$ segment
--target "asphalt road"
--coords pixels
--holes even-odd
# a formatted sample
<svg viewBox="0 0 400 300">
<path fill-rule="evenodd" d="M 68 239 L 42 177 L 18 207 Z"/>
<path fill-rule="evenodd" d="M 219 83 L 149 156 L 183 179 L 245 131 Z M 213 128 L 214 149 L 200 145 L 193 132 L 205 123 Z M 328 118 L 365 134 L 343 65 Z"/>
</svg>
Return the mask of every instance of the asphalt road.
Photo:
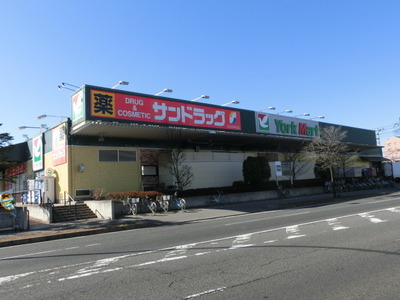
<svg viewBox="0 0 400 300">
<path fill-rule="evenodd" d="M 2 248 L 0 252 L 0 294 L 2 299 L 199 299 L 398 299 L 400 290 L 399 276 L 400 256 L 400 196 L 389 195 L 321 206 L 262 212 L 177 225 L 147 228 Z"/>
</svg>

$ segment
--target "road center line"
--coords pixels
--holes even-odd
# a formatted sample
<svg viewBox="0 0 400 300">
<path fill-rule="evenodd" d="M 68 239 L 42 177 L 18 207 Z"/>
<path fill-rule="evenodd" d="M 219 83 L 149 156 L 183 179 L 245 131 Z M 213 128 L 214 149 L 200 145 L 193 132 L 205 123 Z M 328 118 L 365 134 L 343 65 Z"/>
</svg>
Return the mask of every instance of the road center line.
<svg viewBox="0 0 400 300">
<path fill-rule="evenodd" d="M 53 272 L 57 270 L 65 270 L 68 268 L 82 266 L 95 266 L 100 262 L 107 260 L 107 266 L 121 259 L 130 258 L 138 256 L 157 253 L 174 250 L 180 247 L 188 246 L 187 244 L 178 246 L 169 247 L 146 251 L 102 259 L 98 260 L 79 263 L 77 264 L 61 266 L 37 271 L 6 276 L 0 277 L 0 286 L 6 283 L 9 283 L 17 280 L 23 277 L 28 277 L 34 275 Z M 262 230 L 240 235 L 233 235 L 209 240 L 205 240 L 190 244 L 196 246 L 205 244 L 230 240 L 237 240 L 238 238 L 249 237 L 255 235 L 282 230 L 287 230 L 288 226 L 282 226 L 280 227 Z M 336 217 L 335 220 L 337 220 L 356 216 L 360 217 L 361 214 L 368 215 L 378 212 L 387 211 L 397 212 L 400 208 L 400 206 L 396 206 L 396 207 L 380 209 L 361 213 L 357 213 Z M 143 263 L 131 266 L 131 267 L 135 267 L 146 264 L 163 262 L 181 259 L 189 256 L 181 256 L 161 259 Z M 294 226 L 302 226 L 321 223 L 322 222 L 332 221 L 332 217 L 327 219 L 324 219 L 301 223 L 296 225 L 292 225 L 290 228 Z M 96 271 L 92 274 L 97 274 L 99 272 L 109 272 L 123 269 L 125 267 L 116 267 L 118 268 Z M 75 277 L 64 277 L 63 279 L 71 279 Z M 79 276 L 75 271 L 73 276 Z M 300 214 L 304 214 L 309 212 L 298 213 Z M 83 275 L 88 276 L 89 272 Z M 282 217 L 281 215 L 276 217 Z"/>
<path fill-rule="evenodd" d="M 236 222 L 230 223 L 225 224 L 225 226 L 228 226 L 240 224 L 249 223 L 261 221 L 265 221 L 266 220 L 279 218 L 284 217 L 288 217 L 300 215 L 310 213 L 310 211 L 304 211 L 306 212 L 302 212 L 293 214 L 282 215 L 269 217 L 260 219 L 256 219 L 245 221 Z"/>
</svg>

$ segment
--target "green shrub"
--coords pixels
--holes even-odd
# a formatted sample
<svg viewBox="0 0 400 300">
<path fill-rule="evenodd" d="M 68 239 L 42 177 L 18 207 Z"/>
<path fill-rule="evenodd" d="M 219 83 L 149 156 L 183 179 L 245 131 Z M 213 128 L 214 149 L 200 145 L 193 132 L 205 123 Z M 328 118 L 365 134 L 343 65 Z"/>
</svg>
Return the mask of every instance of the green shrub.
<svg viewBox="0 0 400 300">
<path fill-rule="evenodd" d="M 157 196 L 162 194 L 162 193 L 155 191 L 129 191 L 125 192 L 117 192 L 109 193 L 105 196 L 109 199 L 119 201 L 125 200 L 129 197 L 134 198 L 146 198 L 144 197 L 154 198 Z"/>
<path fill-rule="evenodd" d="M 242 169 L 244 181 L 246 184 L 253 185 L 262 185 L 266 183 L 269 179 L 271 175 L 271 170 L 268 162 L 265 157 L 253 157 L 249 156 L 243 161 L 243 165 Z"/>
</svg>

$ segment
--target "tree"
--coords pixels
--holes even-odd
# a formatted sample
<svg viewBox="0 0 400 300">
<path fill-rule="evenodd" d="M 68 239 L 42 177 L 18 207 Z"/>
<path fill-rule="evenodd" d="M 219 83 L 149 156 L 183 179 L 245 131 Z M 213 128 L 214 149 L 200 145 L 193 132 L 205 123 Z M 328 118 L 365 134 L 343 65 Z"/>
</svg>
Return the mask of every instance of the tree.
<svg viewBox="0 0 400 300">
<path fill-rule="evenodd" d="M 168 141 L 171 146 L 171 159 L 170 163 L 168 167 L 169 171 L 173 178 L 174 184 L 177 190 L 181 191 L 189 187 L 193 181 L 194 175 L 192 169 L 189 165 L 185 163 L 185 154 L 183 151 L 183 136 L 182 129 L 178 128 L 172 128 L 168 127 L 166 132 L 167 132 Z"/>
<path fill-rule="evenodd" d="M 191 185 L 194 176 L 192 170 L 192 169 L 189 165 L 185 164 L 185 158 L 184 154 L 181 149 L 174 149 L 171 154 L 171 158 L 170 173 L 173 177 L 175 182 L 175 185 L 178 190 L 183 190 L 187 188 Z"/>
<path fill-rule="evenodd" d="M 292 186 L 293 185 L 295 180 L 302 175 L 304 175 L 308 170 L 310 166 L 308 161 L 307 160 L 307 156 L 303 153 L 292 153 L 286 152 L 282 154 L 282 162 L 287 163 L 289 164 L 288 175 L 287 175 L 291 181 Z"/>
<path fill-rule="evenodd" d="M 342 131 L 342 127 L 331 126 L 321 129 L 320 137 L 316 138 L 309 143 L 305 148 L 305 153 L 313 159 L 320 168 L 322 172 L 322 170 L 328 170 L 330 175 L 330 180 L 332 184 L 334 197 L 336 197 L 336 186 L 335 181 L 334 170 L 342 164 L 343 160 L 343 155 L 347 154 L 349 148 L 342 142 L 347 136 L 347 131 Z"/>
<path fill-rule="evenodd" d="M 356 152 L 348 152 L 341 155 L 339 165 L 337 166 L 341 167 L 342 171 L 343 177 L 346 177 L 346 168 L 353 165 L 357 162 L 360 161 L 360 157 L 354 154 L 358 151 L 354 151 Z"/>
<path fill-rule="evenodd" d="M 249 156 L 243 161 L 243 165 L 242 169 L 244 182 L 251 185 L 261 185 L 267 182 L 271 175 L 271 170 L 268 162 L 265 157 L 253 157 Z"/>
</svg>

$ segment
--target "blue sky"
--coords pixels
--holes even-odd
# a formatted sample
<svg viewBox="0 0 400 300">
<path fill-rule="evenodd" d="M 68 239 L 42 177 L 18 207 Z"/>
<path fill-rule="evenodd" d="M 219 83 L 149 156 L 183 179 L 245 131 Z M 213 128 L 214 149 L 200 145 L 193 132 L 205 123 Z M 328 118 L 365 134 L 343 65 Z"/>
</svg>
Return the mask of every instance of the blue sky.
<svg viewBox="0 0 400 300">
<path fill-rule="evenodd" d="M 0 65 L 1 105 L 0 132 L 8 132 L 15 138 L 14 143 L 23 142 L 23 133 L 32 137 L 38 134 L 38 129 L 18 130 L 20 126 L 56 125 L 59 118 L 36 119 L 41 114 L 71 116 L 70 90 L 57 90 L 62 81 L 79 86 L 86 84 L 111 87 L 121 80 L 130 82 L 123 90 L 154 94 L 165 88 L 174 89 L 173 93 L 164 95 L 180 99 L 190 100 L 204 94 L 211 98 L 202 102 L 221 104 L 234 100 L 241 101 L 235 107 L 257 111 L 273 105 L 278 111 L 293 110 L 292 116 L 308 113 L 312 116 L 325 115 L 325 122 L 368 129 L 385 128 L 381 137 L 382 141 L 394 134 L 393 125 L 399 122 L 400 76 L 400 0 L 340 0 L 332 1 L 310 0 L 198 0 L 79 0 L 36 0 L 1 0 L 0 5 Z"/>
</svg>

